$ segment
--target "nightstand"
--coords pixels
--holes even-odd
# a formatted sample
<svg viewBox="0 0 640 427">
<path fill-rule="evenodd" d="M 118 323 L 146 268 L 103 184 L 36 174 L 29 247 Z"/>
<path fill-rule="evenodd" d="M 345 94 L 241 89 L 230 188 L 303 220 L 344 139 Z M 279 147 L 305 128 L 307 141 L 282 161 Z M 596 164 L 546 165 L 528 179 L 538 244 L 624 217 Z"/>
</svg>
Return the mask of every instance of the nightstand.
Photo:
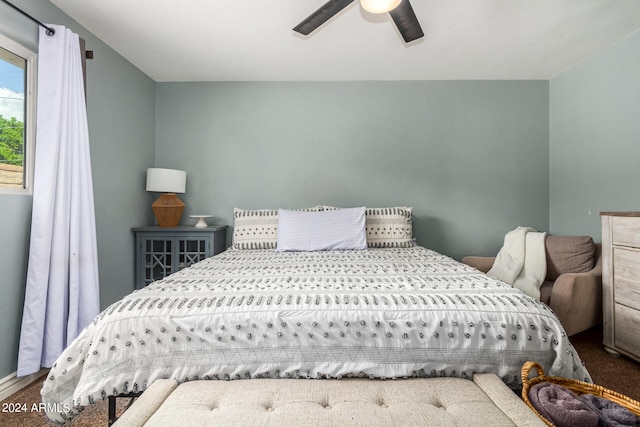
<svg viewBox="0 0 640 427">
<path fill-rule="evenodd" d="M 136 279 L 135 283 L 136 289 L 140 289 L 149 284 L 204 259 L 215 255 L 225 250 L 226 246 L 226 226 L 217 226 L 213 225 L 203 228 L 198 228 L 191 226 L 181 226 L 168 228 L 156 226 L 137 227 L 132 229 L 135 234 L 136 248 Z"/>
</svg>

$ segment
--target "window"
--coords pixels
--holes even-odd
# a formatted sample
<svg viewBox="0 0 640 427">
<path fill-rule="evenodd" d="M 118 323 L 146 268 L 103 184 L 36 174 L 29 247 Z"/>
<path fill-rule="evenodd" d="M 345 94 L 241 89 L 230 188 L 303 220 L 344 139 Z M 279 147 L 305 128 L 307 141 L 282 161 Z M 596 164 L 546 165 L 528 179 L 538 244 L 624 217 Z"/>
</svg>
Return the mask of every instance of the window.
<svg viewBox="0 0 640 427">
<path fill-rule="evenodd" d="M 35 53 L 10 39 L 0 35 L 0 194 L 30 194 L 32 187 L 35 129 L 35 63 Z"/>
</svg>

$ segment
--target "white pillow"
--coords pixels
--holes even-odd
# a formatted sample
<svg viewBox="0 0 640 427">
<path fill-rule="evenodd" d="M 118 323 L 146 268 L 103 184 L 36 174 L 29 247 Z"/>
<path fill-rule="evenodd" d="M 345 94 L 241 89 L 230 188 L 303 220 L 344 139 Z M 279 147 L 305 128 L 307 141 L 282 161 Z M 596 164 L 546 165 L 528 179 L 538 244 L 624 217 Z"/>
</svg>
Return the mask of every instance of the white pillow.
<svg viewBox="0 0 640 427">
<path fill-rule="evenodd" d="M 366 225 L 365 207 L 329 211 L 311 212 L 304 212 L 278 209 L 277 251 L 309 251 L 332 250 L 363 250 L 367 248 L 366 233 L 365 229 Z"/>
<path fill-rule="evenodd" d="M 402 248 L 415 246 L 415 242 L 412 236 L 412 207 L 402 207 L 370 208 L 366 208 L 366 235 L 369 248 Z M 342 208 L 329 206 L 321 206 L 323 211 L 341 209 Z"/>
</svg>

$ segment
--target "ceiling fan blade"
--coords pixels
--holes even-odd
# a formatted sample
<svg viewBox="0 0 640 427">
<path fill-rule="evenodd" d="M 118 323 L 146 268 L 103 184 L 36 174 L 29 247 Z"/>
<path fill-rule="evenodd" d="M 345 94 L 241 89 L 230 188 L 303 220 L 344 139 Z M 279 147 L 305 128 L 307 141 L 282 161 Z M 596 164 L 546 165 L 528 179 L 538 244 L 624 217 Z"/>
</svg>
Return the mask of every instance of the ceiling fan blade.
<svg viewBox="0 0 640 427">
<path fill-rule="evenodd" d="M 330 0 L 294 28 L 292 29 L 300 34 L 307 35 L 313 31 L 330 19 L 355 0 Z"/>
<path fill-rule="evenodd" d="M 403 0 L 397 7 L 389 12 L 396 26 L 403 37 L 403 38 L 407 43 L 425 36 L 422 29 L 411 5 L 409 0 Z"/>
</svg>

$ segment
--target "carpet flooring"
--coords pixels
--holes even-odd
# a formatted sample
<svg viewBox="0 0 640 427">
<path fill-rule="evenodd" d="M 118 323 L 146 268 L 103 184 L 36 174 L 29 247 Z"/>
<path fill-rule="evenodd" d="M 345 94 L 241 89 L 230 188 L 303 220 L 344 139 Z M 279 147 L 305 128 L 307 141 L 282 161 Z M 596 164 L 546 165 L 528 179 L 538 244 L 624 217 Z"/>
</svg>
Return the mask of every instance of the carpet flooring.
<svg viewBox="0 0 640 427">
<path fill-rule="evenodd" d="M 602 328 L 594 328 L 571 337 L 571 341 L 591 374 L 594 382 L 606 388 L 614 390 L 626 395 L 635 400 L 640 401 L 640 363 L 634 361 L 625 357 L 616 357 L 606 352 L 602 345 Z M 43 412 L 37 410 L 37 406 L 40 401 L 39 391 L 42 382 L 38 380 L 0 403 L 0 426 L 19 427 L 57 426 L 57 424 L 48 421 Z M 108 409 L 107 400 L 88 407 L 64 427 L 85 427 L 108 426 Z M 118 399 L 117 413 L 122 413 L 127 403 L 128 399 Z M 11 404 L 25 408 L 25 412 L 5 411 Z"/>
</svg>

